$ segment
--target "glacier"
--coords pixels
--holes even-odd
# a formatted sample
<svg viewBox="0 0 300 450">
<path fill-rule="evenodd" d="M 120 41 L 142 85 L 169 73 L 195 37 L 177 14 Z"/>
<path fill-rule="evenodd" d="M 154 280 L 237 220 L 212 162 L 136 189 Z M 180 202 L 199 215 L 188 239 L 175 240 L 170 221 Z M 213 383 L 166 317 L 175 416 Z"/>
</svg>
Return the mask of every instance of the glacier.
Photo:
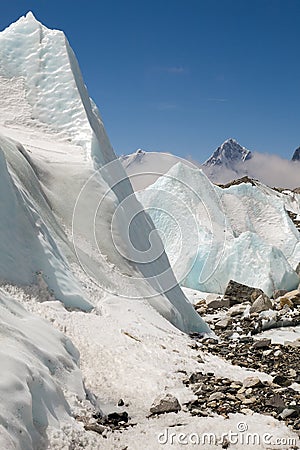
<svg viewBox="0 0 300 450">
<path fill-rule="evenodd" d="M 254 184 L 243 183 L 223 189 L 211 183 L 201 169 L 193 168 L 179 162 L 153 184 L 137 194 L 139 199 L 152 218 L 161 235 L 175 274 L 183 286 L 206 292 L 223 293 L 230 279 L 250 286 L 262 288 L 270 296 L 275 289 L 295 289 L 299 283 L 299 276 L 294 272 L 300 260 L 300 238 L 299 233 L 286 211 L 287 202 L 281 194 L 260 183 Z M 299 204 L 296 199 L 295 204 Z"/>
<path fill-rule="evenodd" d="M 159 237 L 150 218 L 144 212 L 136 199 L 129 181 L 114 153 L 104 128 L 98 109 L 89 97 L 77 60 L 63 32 L 48 29 L 36 20 L 31 12 L 0 33 L 0 91 L 7 100 L 1 109 L 0 118 L 0 132 L 5 136 L 1 141 L 1 148 L 9 165 L 8 169 L 2 156 L 1 170 L 7 179 L 2 181 L 9 191 L 8 196 L 3 189 L 3 214 L 9 219 L 11 205 L 15 205 L 18 220 L 13 227 L 3 226 L 1 242 L 15 242 L 15 248 L 3 252 L 2 262 L 3 270 L 1 276 L 4 281 L 23 283 L 34 282 L 34 273 L 41 272 L 44 281 L 54 295 L 68 306 L 91 309 L 91 302 L 84 297 L 70 270 L 69 263 L 75 264 L 78 258 L 82 266 L 104 289 L 136 298 L 145 298 L 177 326 L 184 331 L 208 331 L 208 327 L 194 311 L 180 289 L 173 274 Z M 116 216 L 116 211 L 120 211 L 119 223 L 114 219 L 113 238 L 110 230 L 112 218 Z M 103 196 L 95 231 L 93 217 Z M 125 240 L 124 223 L 130 230 L 130 238 Z M 149 245 L 152 251 L 150 260 L 145 258 Z M 46 222 L 52 214 L 57 220 Z M 93 238 L 94 232 L 99 235 L 95 243 Z M 16 263 L 18 252 L 23 259 Z M 68 240 L 67 233 L 73 241 L 73 247 Z M 28 175 L 22 176 L 25 169 Z M 136 254 L 140 255 L 135 263 Z M 6 255 L 10 262 L 6 264 Z M 18 98 L 18 108 L 15 102 Z"/>
</svg>

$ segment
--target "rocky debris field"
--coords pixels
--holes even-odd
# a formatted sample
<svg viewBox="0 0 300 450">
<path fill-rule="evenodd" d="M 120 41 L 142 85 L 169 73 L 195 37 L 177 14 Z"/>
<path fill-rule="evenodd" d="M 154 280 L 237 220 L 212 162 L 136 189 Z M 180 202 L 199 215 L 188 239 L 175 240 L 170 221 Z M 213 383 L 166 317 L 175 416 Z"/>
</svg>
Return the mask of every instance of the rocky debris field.
<svg viewBox="0 0 300 450">
<path fill-rule="evenodd" d="M 254 412 L 271 415 L 279 420 L 283 420 L 296 431 L 300 430 L 300 418 L 299 409 L 300 393 L 298 393 L 288 387 L 283 387 L 281 377 L 279 376 L 274 377 L 272 382 L 265 381 L 261 382 L 259 378 L 255 376 L 246 378 L 244 382 L 234 381 L 227 378 L 216 378 L 213 373 L 205 374 L 201 372 L 191 375 L 184 383 L 192 389 L 197 398 L 186 405 L 192 414 L 202 417 L 212 416 L 218 414 L 227 417 L 231 413 L 238 413 L 251 414 Z"/>
<path fill-rule="evenodd" d="M 285 291 L 275 291 L 271 299 L 260 290 L 246 286 L 230 281 L 223 297 L 211 293 L 206 299 L 199 300 L 195 306 L 196 311 L 203 316 L 215 333 L 216 338 L 209 338 L 193 335 L 194 341 L 192 347 L 201 351 L 200 362 L 205 354 L 213 354 L 225 359 L 228 363 L 255 371 L 266 373 L 272 377 L 271 381 L 262 381 L 256 376 L 246 378 L 243 382 L 234 381 L 227 378 L 218 378 L 212 373 L 195 373 L 185 380 L 185 384 L 192 389 L 197 398 L 186 405 L 192 415 L 209 416 L 217 413 L 226 416 L 230 413 L 238 412 L 248 414 L 255 412 L 271 415 L 279 420 L 283 420 L 295 431 L 300 432 L 300 340 L 288 341 L 283 344 L 275 344 L 268 338 L 255 336 L 259 333 L 272 328 L 287 327 L 291 328 L 300 325 L 300 289 L 289 292 Z"/>
</svg>

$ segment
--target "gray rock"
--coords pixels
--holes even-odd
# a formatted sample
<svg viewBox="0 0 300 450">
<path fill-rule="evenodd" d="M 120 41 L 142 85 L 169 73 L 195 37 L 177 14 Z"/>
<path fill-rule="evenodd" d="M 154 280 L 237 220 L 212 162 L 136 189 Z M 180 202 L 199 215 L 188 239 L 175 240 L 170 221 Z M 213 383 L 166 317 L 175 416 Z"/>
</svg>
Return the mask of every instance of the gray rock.
<svg viewBox="0 0 300 450">
<path fill-rule="evenodd" d="M 228 310 L 227 314 L 231 316 L 232 317 L 238 316 L 243 314 L 247 307 L 247 305 L 245 304 L 237 304 L 233 306 Z"/>
<path fill-rule="evenodd" d="M 228 299 L 230 303 L 230 306 L 248 301 L 252 303 L 264 292 L 261 289 L 250 287 L 234 281 L 230 280 L 225 290 L 224 299 Z"/>
<path fill-rule="evenodd" d="M 250 314 L 253 313 L 258 313 L 263 311 L 268 310 L 273 308 L 273 305 L 270 299 L 266 294 L 262 294 L 255 300 L 250 309 Z"/>
<path fill-rule="evenodd" d="M 181 410 L 181 406 L 177 398 L 174 396 L 170 394 L 163 394 L 155 399 L 150 409 L 151 414 L 161 414 L 166 413 L 177 412 L 176 413 Z"/>
<path fill-rule="evenodd" d="M 285 408 L 279 415 L 278 417 L 284 420 L 285 419 L 289 417 L 293 416 L 297 414 L 297 411 L 295 409 L 289 408 Z"/>
<path fill-rule="evenodd" d="M 226 329 L 232 322 L 230 318 L 226 318 L 222 319 L 215 323 L 215 328 L 218 329 Z"/>
<path fill-rule="evenodd" d="M 225 307 L 229 307 L 229 299 L 225 299 L 216 294 L 209 294 L 206 299 L 206 304 L 208 308 L 217 309 L 215 308 Z"/>
<path fill-rule="evenodd" d="M 225 394 L 221 392 L 216 392 L 210 395 L 208 400 L 211 402 L 211 401 L 220 400 L 225 398 Z"/>
<path fill-rule="evenodd" d="M 280 297 L 285 295 L 288 291 L 283 289 L 279 289 L 281 290 L 276 290 L 274 291 L 272 296 L 274 300 L 275 299 L 276 299 Z"/>
<path fill-rule="evenodd" d="M 257 387 L 262 385 L 262 384 L 261 380 L 257 377 L 250 377 L 252 376 L 245 378 L 243 381 L 243 387 L 247 389 L 248 388 Z"/>
<path fill-rule="evenodd" d="M 265 338 L 263 339 L 261 339 L 254 342 L 253 347 L 255 349 L 265 348 L 271 345 L 271 339 Z"/>
</svg>

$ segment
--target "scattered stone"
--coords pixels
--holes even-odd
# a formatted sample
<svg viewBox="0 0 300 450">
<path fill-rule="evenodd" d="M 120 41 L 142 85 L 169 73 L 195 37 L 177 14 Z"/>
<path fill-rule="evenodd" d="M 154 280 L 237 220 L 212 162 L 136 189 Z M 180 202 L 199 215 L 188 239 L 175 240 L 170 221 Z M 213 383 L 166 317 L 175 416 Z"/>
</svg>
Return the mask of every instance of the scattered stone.
<svg viewBox="0 0 300 450">
<path fill-rule="evenodd" d="M 181 410 L 181 406 L 177 398 L 174 396 L 168 393 L 169 394 L 164 394 L 156 398 L 153 403 L 150 409 L 150 413 L 154 415 L 155 414 L 161 414 L 175 412 L 177 413 Z"/>
<path fill-rule="evenodd" d="M 278 417 L 284 420 L 285 419 L 289 417 L 297 417 L 297 411 L 294 409 L 285 408 L 278 416 Z"/>
<path fill-rule="evenodd" d="M 224 399 L 226 397 L 224 393 L 222 392 L 216 392 L 210 395 L 208 400 L 211 401 Z"/>
<path fill-rule="evenodd" d="M 267 295 L 263 293 L 255 300 L 250 309 L 250 314 L 257 313 L 268 310 L 273 308 L 273 305 L 270 299 Z"/>
<path fill-rule="evenodd" d="M 250 414 L 256 413 L 265 414 L 284 420 L 286 424 L 290 426 L 295 430 L 300 429 L 299 412 L 299 406 L 300 394 L 289 388 L 280 389 L 280 392 L 274 392 L 274 385 L 267 381 L 262 383 L 257 377 L 248 377 L 256 382 L 251 388 L 244 389 L 239 382 L 235 382 L 227 378 L 223 378 L 212 376 L 197 371 L 197 376 L 189 378 L 198 380 L 194 383 L 190 383 L 190 387 L 197 398 L 186 404 L 187 408 L 193 416 L 208 417 L 216 414 L 223 415 L 226 419 L 229 414 L 239 413 Z M 204 390 L 199 390 L 199 384 L 207 388 Z"/>
<path fill-rule="evenodd" d="M 286 378 L 285 376 L 281 375 L 276 375 L 273 379 L 273 383 L 282 386 L 287 386 L 291 384 L 291 381 Z"/>
<path fill-rule="evenodd" d="M 121 399 L 117 402 L 119 403 L 117 404 L 119 407 L 124 406 L 124 402 L 123 399 Z"/>
<path fill-rule="evenodd" d="M 253 345 L 253 349 L 257 349 L 266 348 L 270 346 L 271 344 L 271 339 L 267 338 L 263 338 L 265 339 L 262 339 L 255 341 Z"/>
<path fill-rule="evenodd" d="M 215 323 L 215 328 L 218 329 L 226 329 L 231 323 L 231 319 L 226 317 L 227 318 L 222 319 Z"/>
<path fill-rule="evenodd" d="M 247 304 L 237 304 L 233 306 L 228 310 L 228 315 L 232 317 L 237 316 L 238 316 L 242 315 L 245 311 L 247 307 Z"/>
<path fill-rule="evenodd" d="M 248 377 L 244 379 L 243 383 L 243 387 L 247 389 L 248 388 L 253 387 L 257 387 L 262 385 L 262 384 L 261 380 L 257 377 Z"/>
<path fill-rule="evenodd" d="M 206 305 L 208 309 L 229 308 L 229 299 L 225 299 L 220 297 L 219 295 L 214 294 L 210 294 L 206 299 Z"/>
<path fill-rule="evenodd" d="M 275 393 L 274 396 L 269 399 L 266 400 L 266 405 L 269 406 L 273 406 L 278 409 L 281 410 L 285 407 L 285 403 L 281 396 L 277 393 Z"/>
<path fill-rule="evenodd" d="M 294 306 L 293 301 L 286 297 L 280 297 L 279 300 L 280 309 L 282 309 L 287 306 L 287 307 L 292 309 Z"/>
<path fill-rule="evenodd" d="M 281 290 L 276 290 L 274 291 L 272 296 L 274 300 L 275 299 L 276 299 L 280 297 L 285 295 L 288 291 L 283 289 L 279 289 Z"/>
<path fill-rule="evenodd" d="M 246 302 L 250 302 L 252 303 L 264 292 L 260 289 L 250 287 L 234 281 L 230 280 L 225 290 L 224 299 L 228 299 L 231 306 L 236 304 Z"/>
<path fill-rule="evenodd" d="M 91 431 L 95 432 L 99 434 L 101 434 L 108 429 L 104 426 L 97 423 L 88 423 L 84 425 L 85 430 L 87 431 Z"/>
</svg>

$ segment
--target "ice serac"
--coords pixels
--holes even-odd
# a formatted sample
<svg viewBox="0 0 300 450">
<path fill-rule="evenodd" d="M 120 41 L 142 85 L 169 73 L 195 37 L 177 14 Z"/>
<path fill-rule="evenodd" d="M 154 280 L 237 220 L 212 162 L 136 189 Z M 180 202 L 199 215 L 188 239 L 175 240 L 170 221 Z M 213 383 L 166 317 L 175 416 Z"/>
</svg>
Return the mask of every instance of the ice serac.
<svg viewBox="0 0 300 450">
<path fill-rule="evenodd" d="M 3 174 L 1 200 L 8 217 L 1 230 L 1 244 L 3 248 L 1 259 L 2 280 L 15 283 L 29 283 L 34 281 L 36 272 L 42 272 L 43 280 L 57 298 L 69 306 L 89 309 L 91 305 L 81 292 L 80 287 L 72 275 L 69 264 L 75 264 L 77 260 L 67 238 L 75 224 L 79 230 L 76 239 L 77 253 L 88 272 L 104 289 L 130 296 L 134 292 L 134 297 L 147 298 L 154 307 L 177 327 L 186 332 L 208 332 L 208 328 L 191 306 L 178 286 L 160 239 L 149 216 L 145 214 L 133 193 L 131 185 L 109 142 L 98 110 L 88 93 L 76 58 L 63 32 L 48 29 L 36 20 L 31 12 L 0 33 L 0 93 L 2 100 L 0 115 L 0 131 L 6 136 L 1 142 L 2 150 L 8 163 L 8 167 L 2 155 L 0 170 Z M 98 208 L 100 198 L 102 207 L 95 233 L 92 227 L 94 215 Z M 82 191 L 84 200 L 82 209 L 72 217 Z M 150 260 L 139 257 L 150 248 L 155 257 Z M 118 207 L 121 212 L 114 224 L 114 240 L 111 235 L 112 222 Z M 16 216 L 9 210 L 8 197 L 13 206 Z M 6 138 L 18 139 L 23 145 Z M 92 242 L 96 233 L 99 242 Z M 8 241 L 13 241 L 15 246 L 10 247 Z M 17 215 L 19 223 L 12 223 Z M 23 176 L 23 167 L 29 177 Z M 125 235 L 128 227 L 130 239 Z"/>
<path fill-rule="evenodd" d="M 183 286 L 209 292 L 223 293 L 230 278 L 246 285 L 262 288 L 269 295 L 276 289 L 293 289 L 299 284 L 299 276 L 294 272 L 300 259 L 300 235 L 287 213 L 285 196 L 259 183 L 243 183 L 223 189 L 213 185 L 200 169 L 193 169 L 179 163 L 147 189 L 139 193 L 139 198 L 151 216 L 164 241 L 165 247 L 175 273 Z"/>
</svg>

